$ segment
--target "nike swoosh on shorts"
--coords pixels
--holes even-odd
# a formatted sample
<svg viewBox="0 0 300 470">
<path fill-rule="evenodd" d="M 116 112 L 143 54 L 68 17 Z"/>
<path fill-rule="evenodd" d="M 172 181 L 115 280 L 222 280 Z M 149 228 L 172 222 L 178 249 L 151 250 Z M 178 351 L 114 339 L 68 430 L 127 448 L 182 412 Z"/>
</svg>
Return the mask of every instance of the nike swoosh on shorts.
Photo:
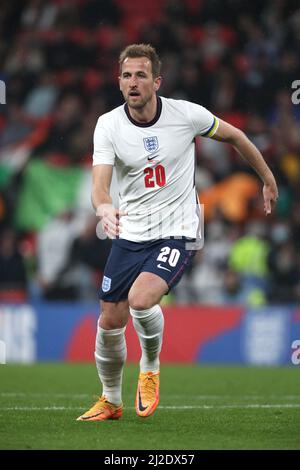
<svg viewBox="0 0 300 470">
<path fill-rule="evenodd" d="M 167 271 L 171 272 L 171 270 L 165 267 L 160 265 L 159 263 L 157 266 L 157 267 L 161 269 L 167 270 Z"/>
</svg>

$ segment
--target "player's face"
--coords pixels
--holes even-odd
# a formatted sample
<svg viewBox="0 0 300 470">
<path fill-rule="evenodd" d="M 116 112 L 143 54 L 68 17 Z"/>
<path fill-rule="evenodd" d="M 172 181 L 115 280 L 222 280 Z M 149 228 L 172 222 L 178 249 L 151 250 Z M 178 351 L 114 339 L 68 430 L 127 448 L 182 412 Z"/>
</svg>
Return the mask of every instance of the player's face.
<svg viewBox="0 0 300 470">
<path fill-rule="evenodd" d="M 139 58 L 126 58 L 124 62 L 123 62 L 121 75 L 119 78 L 120 89 L 128 106 L 134 109 L 142 109 L 153 97 L 159 88 L 161 81 L 161 77 L 153 78 L 151 61 L 146 57 L 141 57 Z"/>
</svg>

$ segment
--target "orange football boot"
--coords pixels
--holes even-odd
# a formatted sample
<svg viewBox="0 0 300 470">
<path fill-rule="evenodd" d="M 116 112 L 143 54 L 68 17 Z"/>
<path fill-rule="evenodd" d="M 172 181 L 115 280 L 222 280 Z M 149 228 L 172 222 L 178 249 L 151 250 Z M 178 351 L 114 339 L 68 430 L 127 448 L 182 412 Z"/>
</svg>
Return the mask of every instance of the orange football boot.
<svg viewBox="0 0 300 470">
<path fill-rule="evenodd" d="M 147 417 L 151 415 L 155 410 L 158 405 L 159 401 L 159 373 L 146 372 L 148 373 L 140 373 L 138 383 L 136 398 L 135 406 L 137 414 L 142 417 Z"/>
<path fill-rule="evenodd" d="M 109 419 L 118 419 L 122 416 L 123 404 L 117 406 L 109 402 L 105 396 L 101 396 L 93 406 L 86 412 L 82 415 L 77 418 L 77 421 L 101 421 Z"/>
</svg>

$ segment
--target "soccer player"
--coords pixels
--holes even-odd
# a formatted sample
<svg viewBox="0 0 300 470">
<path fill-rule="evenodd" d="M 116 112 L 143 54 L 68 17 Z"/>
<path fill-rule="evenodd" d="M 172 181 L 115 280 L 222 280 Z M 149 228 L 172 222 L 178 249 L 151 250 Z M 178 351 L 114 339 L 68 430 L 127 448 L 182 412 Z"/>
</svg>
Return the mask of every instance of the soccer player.
<svg viewBox="0 0 300 470">
<path fill-rule="evenodd" d="M 101 313 L 97 329 L 95 355 L 96 364 L 103 391 L 95 405 L 77 419 L 81 421 L 98 421 L 121 418 L 123 408 L 121 392 L 123 367 L 126 359 L 125 327 L 131 314 L 141 347 L 141 358 L 135 405 L 137 414 L 142 417 L 150 416 L 155 410 L 159 401 L 159 356 L 162 344 L 164 320 L 159 300 L 178 282 L 196 251 L 193 242 L 199 238 L 199 208 L 194 181 L 194 140 L 197 135 L 232 144 L 254 169 L 263 181 L 264 212 L 269 213 L 278 196 L 277 186 L 273 175 L 257 148 L 250 142 L 243 132 L 218 118 L 202 106 L 186 101 L 165 98 L 157 95 L 161 84 L 160 61 L 154 48 L 144 44 L 133 44 L 120 53 L 120 67 L 119 86 L 126 103 L 100 117 L 95 128 L 94 139 L 92 201 L 105 233 L 113 239 L 111 252 L 105 268 L 100 296 L 101 300 Z M 114 165 L 117 174 L 120 201 L 119 208 L 113 207 L 110 192 L 111 180 Z"/>
</svg>

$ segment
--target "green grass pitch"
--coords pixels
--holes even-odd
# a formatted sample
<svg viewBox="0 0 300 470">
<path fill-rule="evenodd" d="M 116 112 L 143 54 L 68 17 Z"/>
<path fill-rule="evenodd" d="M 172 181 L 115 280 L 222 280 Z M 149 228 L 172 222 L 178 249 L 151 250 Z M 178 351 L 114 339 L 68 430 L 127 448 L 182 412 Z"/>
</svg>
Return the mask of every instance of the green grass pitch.
<svg viewBox="0 0 300 470">
<path fill-rule="evenodd" d="M 220 449 L 300 449 L 300 372 L 298 367 L 276 368 L 234 367 L 185 365 L 161 365 L 161 398 L 159 407 L 153 416 L 142 419 L 135 414 L 134 403 L 138 371 L 138 365 L 128 365 L 124 372 L 123 396 L 125 407 L 121 420 L 96 423 L 78 422 L 74 419 L 93 403 L 93 396 L 100 392 L 95 366 L 88 364 L 52 364 L 43 363 L 34 365 L 0 365 L 0 449 L 102 449 L 106 450 L 141 449 L 149 450 Z"/>
</svg>

